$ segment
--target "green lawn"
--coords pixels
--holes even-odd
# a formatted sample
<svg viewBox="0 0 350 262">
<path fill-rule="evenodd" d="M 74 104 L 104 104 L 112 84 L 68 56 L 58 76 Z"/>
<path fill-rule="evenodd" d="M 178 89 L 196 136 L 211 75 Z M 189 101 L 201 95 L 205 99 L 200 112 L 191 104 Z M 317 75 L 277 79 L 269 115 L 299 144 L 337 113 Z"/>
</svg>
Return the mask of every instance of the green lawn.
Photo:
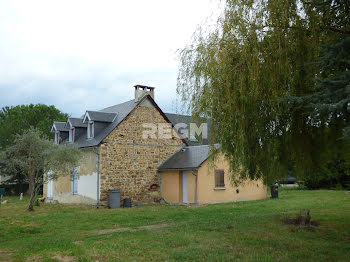
<svg viewBox="0 0 350 262">
<path fill-rule="evenodd" d="M 345 191 L 315 191 L 288 190 L 280 192 L 280 199 L 220 204 L 196 207 L 186 206 L 147 206 L 116 210 L 100 209 L 84 206 L 70 206 L 43 204 L 31 213 L 25 211 L 26 202 L 11 198 L 9 204 L 0 206 L 0 261 L 165 261 L 325 261 L 350 261 L 350 194 Z M 293 214 L 302 209 L 310 209 L 312 218 L 320 222 L 320 226 L 313 230 L 303 229 L 296 231 L 295 226 L 282 224 L 281 218 L 287 214 Z M 134 230 L 122 229 L 118 232 L 99 234 L 100 229 L 132 228 Z M 141 227 L 148 225 L 161 225 L 153 228 Z"/>
</svg>

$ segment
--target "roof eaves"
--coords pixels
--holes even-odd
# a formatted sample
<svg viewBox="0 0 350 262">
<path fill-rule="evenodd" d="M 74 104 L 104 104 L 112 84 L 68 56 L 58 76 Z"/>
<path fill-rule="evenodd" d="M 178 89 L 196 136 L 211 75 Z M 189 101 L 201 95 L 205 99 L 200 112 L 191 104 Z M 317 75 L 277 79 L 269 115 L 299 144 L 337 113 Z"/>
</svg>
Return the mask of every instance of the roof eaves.
<svg viewBox="0 0 350 262">
<path fill-rule="evenodd" d="M 193 171 L 198 170 L 198 167 L 186 167 L 182 168 L 170 168 L 158 169 L 159 172 L 166 171 L 191 171 L 189 170 Z"/>
</svg>

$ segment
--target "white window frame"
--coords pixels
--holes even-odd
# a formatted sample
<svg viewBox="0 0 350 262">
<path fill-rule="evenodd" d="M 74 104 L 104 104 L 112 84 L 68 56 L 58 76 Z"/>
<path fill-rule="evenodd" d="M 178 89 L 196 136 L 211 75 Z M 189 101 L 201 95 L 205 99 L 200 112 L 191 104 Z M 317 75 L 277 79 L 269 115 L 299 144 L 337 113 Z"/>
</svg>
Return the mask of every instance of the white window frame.
<svg viewBox="0 0 350 262">
<path fill-rule="evenodd" d="M 87 137 L 88 139 L 92 139 L 94 136 L 94 121 L 89 121 L 88 124 L 87 133 Z"/>
<path fill-rule="evenodd" d="M 189 140 L 189 141 L 194 142 L 198 142 L 198 140 L 195 136 L 195 134 L 190 133 Z"/>
<path fill-rule="evenodd" d="M 73 143 L 74 141 L 75 132 L 75 128 L 73 127 L 71 127 L 69 131 L 69 142 Z"/>
<path fill-rule="evenodd" d="M 59 144 L 60 137 L 60 133 L 61 132 L 57 131 L 55 133 L 55 144 Z"/>
</svg>

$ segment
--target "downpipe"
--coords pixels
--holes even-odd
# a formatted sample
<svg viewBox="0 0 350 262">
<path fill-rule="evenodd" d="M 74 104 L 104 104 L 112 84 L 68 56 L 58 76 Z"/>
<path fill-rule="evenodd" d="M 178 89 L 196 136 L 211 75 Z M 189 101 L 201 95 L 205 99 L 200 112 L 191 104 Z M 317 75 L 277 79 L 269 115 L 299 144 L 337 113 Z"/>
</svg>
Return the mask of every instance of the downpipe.
<svg viewBox="0 0 350 262">
<path fill-rule="evenodd" d="M 193 176 L 194 174 L 195 179 L 195 183 L 194 198 L 194 202 L 197 203 L 197 173 L 196 175 L 192 169 L 191 172 Z"/>
</svg>

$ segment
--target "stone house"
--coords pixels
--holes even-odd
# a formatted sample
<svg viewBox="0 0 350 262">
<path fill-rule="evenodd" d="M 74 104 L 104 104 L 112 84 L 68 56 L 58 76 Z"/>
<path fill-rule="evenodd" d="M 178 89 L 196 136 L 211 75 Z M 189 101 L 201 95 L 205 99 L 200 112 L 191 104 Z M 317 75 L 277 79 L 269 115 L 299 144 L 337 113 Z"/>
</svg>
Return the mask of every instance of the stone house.
<svg viewBox="0 0 350 262">
<path fill-rule="evenodd" d="M 67 142 L 80 148 L 82 152 L 82 157 L 78 166 L 70 173 L 44 185 L 44 196 L 49 200 L 55 200 L 61 203 L 67 203 L 101 205 L 108 206 L 108 189 L 121 189 L 121 198 L 131 198 L 133 203 L 149 203 L 154 201 L 161 193 L 166 200 L 172 202 L 192 202 L 197 200 L 211 202 L 236 200 L 233 198 L 215 198 L 211 201 L 201 197 L 204 192 L 198 184 L 198 198 L 191 197 L 187 199 L 183 198 L 184 185 L 180 195 L 180 190 L 177 197 L 173 198 L 166 191 L 171 191 L 171 172 L 177 172 L 178 181 L 172 187 L 179 188 L 181 183 L 185 182 L 184 176 L 179 174 L 185 169 L 167 171 L 163 163 L 167 163 L 185 149 L 202 147 L 199 144 L 207 144 L 206 136 L 203 140 L 196 134 L 186 137 L 180 135 L 182 129 L 175 127 L 180 123 L 181 128 L 190 123 L 190 116 L 166 114 L 159 108 L 154 99 L 154 88 L 141 85 L 135 85 L 135 99 L 97 111 L 88 111 L 80 118 L 68 118 L 66 122 L 54 122 L 51 130 L 55 135 L 55 144 Z M 199 174 L 201 169 L 191 168 L 198 173 L 198 182 L 202 183 L 204 176 Z M 192 177 L 188 175 L 188 182 L 185 186 L 190 186 Z M 187 194 L 193 194 L 191 188 Z"/>
</svg>

